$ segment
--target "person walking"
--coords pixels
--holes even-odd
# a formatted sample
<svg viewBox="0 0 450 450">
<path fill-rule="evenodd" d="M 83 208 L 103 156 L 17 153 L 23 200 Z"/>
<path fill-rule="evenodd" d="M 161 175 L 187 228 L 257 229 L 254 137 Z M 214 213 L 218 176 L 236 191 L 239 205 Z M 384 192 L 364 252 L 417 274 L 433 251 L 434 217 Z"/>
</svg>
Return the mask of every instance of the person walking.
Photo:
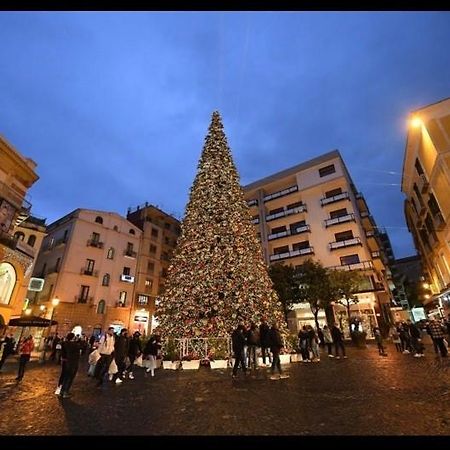
<svg viewBox="0 0 450 450">
<path fill-rule="evenodd" d="M 0 360 L 0 372 L 2 368 L 2 367 L 9 355 L 14 354 L 15 343 L 16 344 L 13 336 L 11 332 L 9 335 L 10 336 L 6 336 L 3 341 L 2 346 L 3 344 L 3 351 L 2 356 Z"/>
<path fill-rule="evenodd" d="M 441 357 L 447 357 L 448 353 L 447 349 L 443 341 L 445 336 L 444 331 L 442 325 L 438 322 L 432 317 L 429 322 L 427 330 L 431 337 L 435 346 L 439 350 Z M 438 351 L 437 354 L 439 355 Z"/>
<path fill-rule="evenodd" d="M 133 370 L 134 363 L 136 359 L 142 354 L 142 343 L 140 337 L 140 332 L 135 330 L 132 337 L 129 342 L 129 348 L 128 352 L 129 362 L 129 366 L 125 369 L 128 371 L 128 375 L 129 379 L 134 379 Z"/>
<path fill-rule="evenodd" d="M 270 336 L 269 338 L 270 331 L 270 327 L 268 326 L 266 317 L 262 317 L 261 322 L 259 329 L 260 341 L 263 364 L 266 365 L 266 351 L 267 353 L 269 364 L 268 362 L 267 366 L 271 364 L 272 360 L 269 350 L 270 346 Z"/>
<path fill-rule="evenodd" d="M 345 350 L 345 348 L 343 340 L 343 333 L 340 328 L 339 328 L 337 323 L 335 323 L 331 329 L 331 335 L 334 343 L 335 349 L 335 355 L 336 359 L 340 359 L 339 352 L 339 348 L 341 351 L 344 359 L 346 359 L 347 358 Z"/>
<path fill-rule="evenodd" d="M 150 361 L 150 366 L 146 368 L 146 373 L 151 372 L 151 376 L 154 377 L 154 371 L 156 367 L 156 363 L 158 354 L 161 348 L 160 339 L 160 335 L 151 336 L 144 349 L 144 357 Z"/>
<path fill-rule="evenodd" d="M 253 367 L 254 370 L 256 370 L 258 366 L 257 361 L 256 350 L 259 344 L 259 331 L 257 325 L 253 322 L 252 322 L 249 329 L 247 333 L 248 359 L 248 368 L 250 369 Z"/>
<path fill-rule="evenodd" d="M 30 334 L 23 342 L 20 346 L 20 354 L 18 374 L 16 378 L 17 381 L 22 381 L 25 371 L 26 364 L 30 361 L 31 353 L 34 349 L 34 342 L 33 338 Z"/>
<path fill-rule="evenodd" d="M 78 370 L 80 357 L 82 350 L 82 343 L 80 339 L 75 339 L 75 336 L 73 332 L 67 334 L 66 338 L 62 344 L 61 357 L 63 364 L 61 389 L 60 394 L 62 398 L 67 398 L 71 397 L 70 390 L 74 379 Z"/>
<path fill-rule="evenodd" d="M 115 340 L 114 329 L 113 327 L 109 327 L 106 334 L 100 338 L 98 349 L 100 354 L 100 358 L 96 365 L 94 376 L 97 380 L 97 386 L 101 386 L 105 375 L 108 371 L 109 367 L 114 356 Z"/>
<path fill-rule="evenodd" d="M 332 353 L 332 347 L 333 341 L 330 330 L 327 324 L 323 328 L 323 332 L 324 342 L 327 347 L 328 353 L 328 357 L 333 358 L 334 356 Z"/>
<path fill-rule="evenodd" d="M 231 337 L 232 341 L 232 347 L 234 354 L 235 359 L 235 363 L 233 368 L 232 377 L 236 378 L 239 367 L 241 367 L 245 375 L 247 372 L 245 360 L 244 349 L 246 343 L 246 339 L 244 333 L 244 326 L 241 322 L 233 332 Z"/>
<path fill-rule="evenodd" d="M 128 331 L 126 328 L 122 328 L 119 335 L 115 340 L 114 349 L 114 357 L 118 370 L 114 375 L 112 381 L 118 384 L 122 383 L 124 376 L 124 372 L 127 366 L 126 362 L 126 358 L 128 357 L 129 344 Z"/>
<path fill-rule="evenodd" d="M 408 354 L 412 351 L 411 346 L 411 338 L 409 334 L 409 329 L 406 323 L 402 322 L 400 325 L 399 334 L 400 334 L 400 338 L 403 350 L 403 354 Z"/>
<path fill-rule="evenodd" d="M 289 376 L 282 373 L 280 358 L 280 353 L 283 347 L 283 343 L 281 335 L 276 322 L 274 322 L 270 331 L 270 347 L 273 357 L 271 369 L 271 375 L 270 379 L 273 380 L 281 379 L 285 378 L 289 378 Z M 278 376 L 274 373 L 277 369 L 279 373 Z"/>
<path fill-rule="evenodd" d="M 319 339 L 314 329 L 310 324 L 308 327 L 308 338 L 309 348 L 311 349 L 312 355 L 312 361 L 315 362 L 320 362 L 320 356 Z"/>
<path fill-rule="evenodd" d="M 378 348 L 379 354 L 381 356 L 387 356 L 383 343 L 383 339 L 380 328 L 378 327 L 374 327 L 372 331 Z"/>
</svg>

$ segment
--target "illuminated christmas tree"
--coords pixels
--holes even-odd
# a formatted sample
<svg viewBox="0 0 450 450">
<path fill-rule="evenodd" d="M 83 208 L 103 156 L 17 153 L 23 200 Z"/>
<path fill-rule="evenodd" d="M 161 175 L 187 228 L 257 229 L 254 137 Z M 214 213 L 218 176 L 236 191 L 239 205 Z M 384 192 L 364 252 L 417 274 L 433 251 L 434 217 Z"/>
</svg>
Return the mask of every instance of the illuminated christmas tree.
<svg viewBox="0 0 450 450">
<path fill-rule="evenodd" d="M 230 152 L 219 113 L 214 111 L 198 167 L 198 171 L 192 186 L 180 237 L 168 271 L 164 293 L 159 299 L 156 313 L 159 324 L 157 331 L 165 337 L 205 337 L 228 337 L 240 321 L 258 323 L 263 315 L 270 322 L 276 319 L 283 334 L 287 332 L 281 305 L 272 286 L 262 252 L 240 184 L 239 177 Z"/>
</svg>

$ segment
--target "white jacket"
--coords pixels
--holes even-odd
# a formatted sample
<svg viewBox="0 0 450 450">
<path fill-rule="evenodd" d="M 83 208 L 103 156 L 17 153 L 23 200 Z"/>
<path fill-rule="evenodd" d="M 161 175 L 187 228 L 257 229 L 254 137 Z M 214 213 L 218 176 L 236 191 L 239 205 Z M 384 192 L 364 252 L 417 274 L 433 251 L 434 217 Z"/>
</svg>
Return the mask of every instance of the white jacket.
<svg viewBox="0 0 450 450">
<path fill-rule="evenodd" d="M 111 355 L 111 354 L 114 350 L 114 346 L 115 340 L 114 336 L 111 336 L 107 334 L 103 336 L 102 336 L 99 342 L 98 350 L 100 354 Z"/>
</svg>

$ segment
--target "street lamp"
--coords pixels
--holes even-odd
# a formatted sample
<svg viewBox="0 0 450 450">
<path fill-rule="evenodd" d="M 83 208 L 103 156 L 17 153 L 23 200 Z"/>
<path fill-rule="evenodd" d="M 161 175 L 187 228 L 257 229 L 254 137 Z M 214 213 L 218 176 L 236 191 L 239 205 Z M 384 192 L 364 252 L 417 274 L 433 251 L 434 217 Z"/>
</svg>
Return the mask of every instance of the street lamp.
<svg viewBox="0 0 450 450">
<path fill-rule="evenodd" d="M 32 312 L 32 309 L 31 308 L 27 308 L 24 313 L 26 314 L 24 315 L 30 316 Z"/>
</svg>

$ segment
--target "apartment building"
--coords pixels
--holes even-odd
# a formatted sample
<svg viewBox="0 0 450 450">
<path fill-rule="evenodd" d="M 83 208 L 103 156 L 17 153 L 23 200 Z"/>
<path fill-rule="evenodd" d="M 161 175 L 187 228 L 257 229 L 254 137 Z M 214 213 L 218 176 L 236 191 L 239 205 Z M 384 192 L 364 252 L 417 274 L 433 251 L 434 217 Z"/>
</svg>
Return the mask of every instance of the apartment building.
<svg viewBox="0 0 450 450">
<path fill-rule="evenodd" d="M 163 291 L 169 263 L 180 232 L 180 223 L 177 219 L 161 210 L 157 207 L 148 203 L 132 209 L 128 208 L 127 219 L 142 231 L 137 264 L 137 277 L 135 285 L 134 302 L 131 313 L 131 322 L 135 328 L 150 334 L 155 324 L 154 313 L 157 296 Z"/>
<path fill-rule="evenodd" d="M 339 152 L 335 150 L 252 183 L 244 187 L 245 197 L 251 209 L 252 218 L 260 239 L 267 264 L 281 263 L 296 266 L 300 265 L 309 257 L 320 262 L 326 267 L 337 270 L 358 270 L 364 274 L 365 282 L 358 294 L 359 302 L 351 307 L 351 315 L 360 317 L 364 328 L 370 337 L 372 327 L 383 322 L 387 323 L 391 320 L 390 311 L 390 292 L 386 277 L 386 268 L 382 249 L 378 236 L 378 229 L 362 194 L 358 192 Z M 313 318 L 308 304 L 297 304 L 289 317 L 289 326 L 292 331 L 297 331 L 303 324 L 313 324 Z M 347 330 L 348 319 L 345 308 L 335 305 L 334 311 L 344 330 Z M 325 324 L 325 315 L 322 310 L 319 316 L 319 322 Z"/>
<path fill-rule="evenodd" d="M 134 283 L 136 278 L 137 256 L 141 234 L 141 230 L 123 217 L 116 213 L 85 209 L 77 209 L 49 225 L 36 264 L 33 277 L 45 279 L 43 290 L 32 299 L 35 311 L 43 310 L 48 318 L 52 317 L 58 322 L 57 331 L 63 334 L 73 330 L 76 334 L 97 334 L 111 325 L 117 328 L 129 327 L 130 313 L 133 302 Z M 55 297 L 59 299 L 59 305 L 53 306 L 52 301 Z"/>
<path fill-rule="evenodd" d="M 31 205 L 26 199 L 28 189 L 39 179 L 35 171 L 36 163 L 32 160 L 21 155 L 5 138 L 0 136 L 0 333 L 4 330 L 5 326 L 9 321 L 16 307 L 20 309 L 23 305 L 23 286 L 27 285 L 32 268 L 35 254 L 30 248 L 30 243 L 19 242 L 14 236 L 15 228 L 30 216 Z"/>
<path fill-rule="evenodd" d="M 411 113 L 405 151 L 402 178 L 402 191 L 406 197 L 404 210 L 408 228 L 412 234 L 415 246 L 421 258 L 425 281 L 430 284 L 432 295 L 427 296 L 424 300 L 424 305 L 429 314 L 446 315 L 450 312 L 450 161 L 450 97 L 420 109 Z"/>
</svg>

